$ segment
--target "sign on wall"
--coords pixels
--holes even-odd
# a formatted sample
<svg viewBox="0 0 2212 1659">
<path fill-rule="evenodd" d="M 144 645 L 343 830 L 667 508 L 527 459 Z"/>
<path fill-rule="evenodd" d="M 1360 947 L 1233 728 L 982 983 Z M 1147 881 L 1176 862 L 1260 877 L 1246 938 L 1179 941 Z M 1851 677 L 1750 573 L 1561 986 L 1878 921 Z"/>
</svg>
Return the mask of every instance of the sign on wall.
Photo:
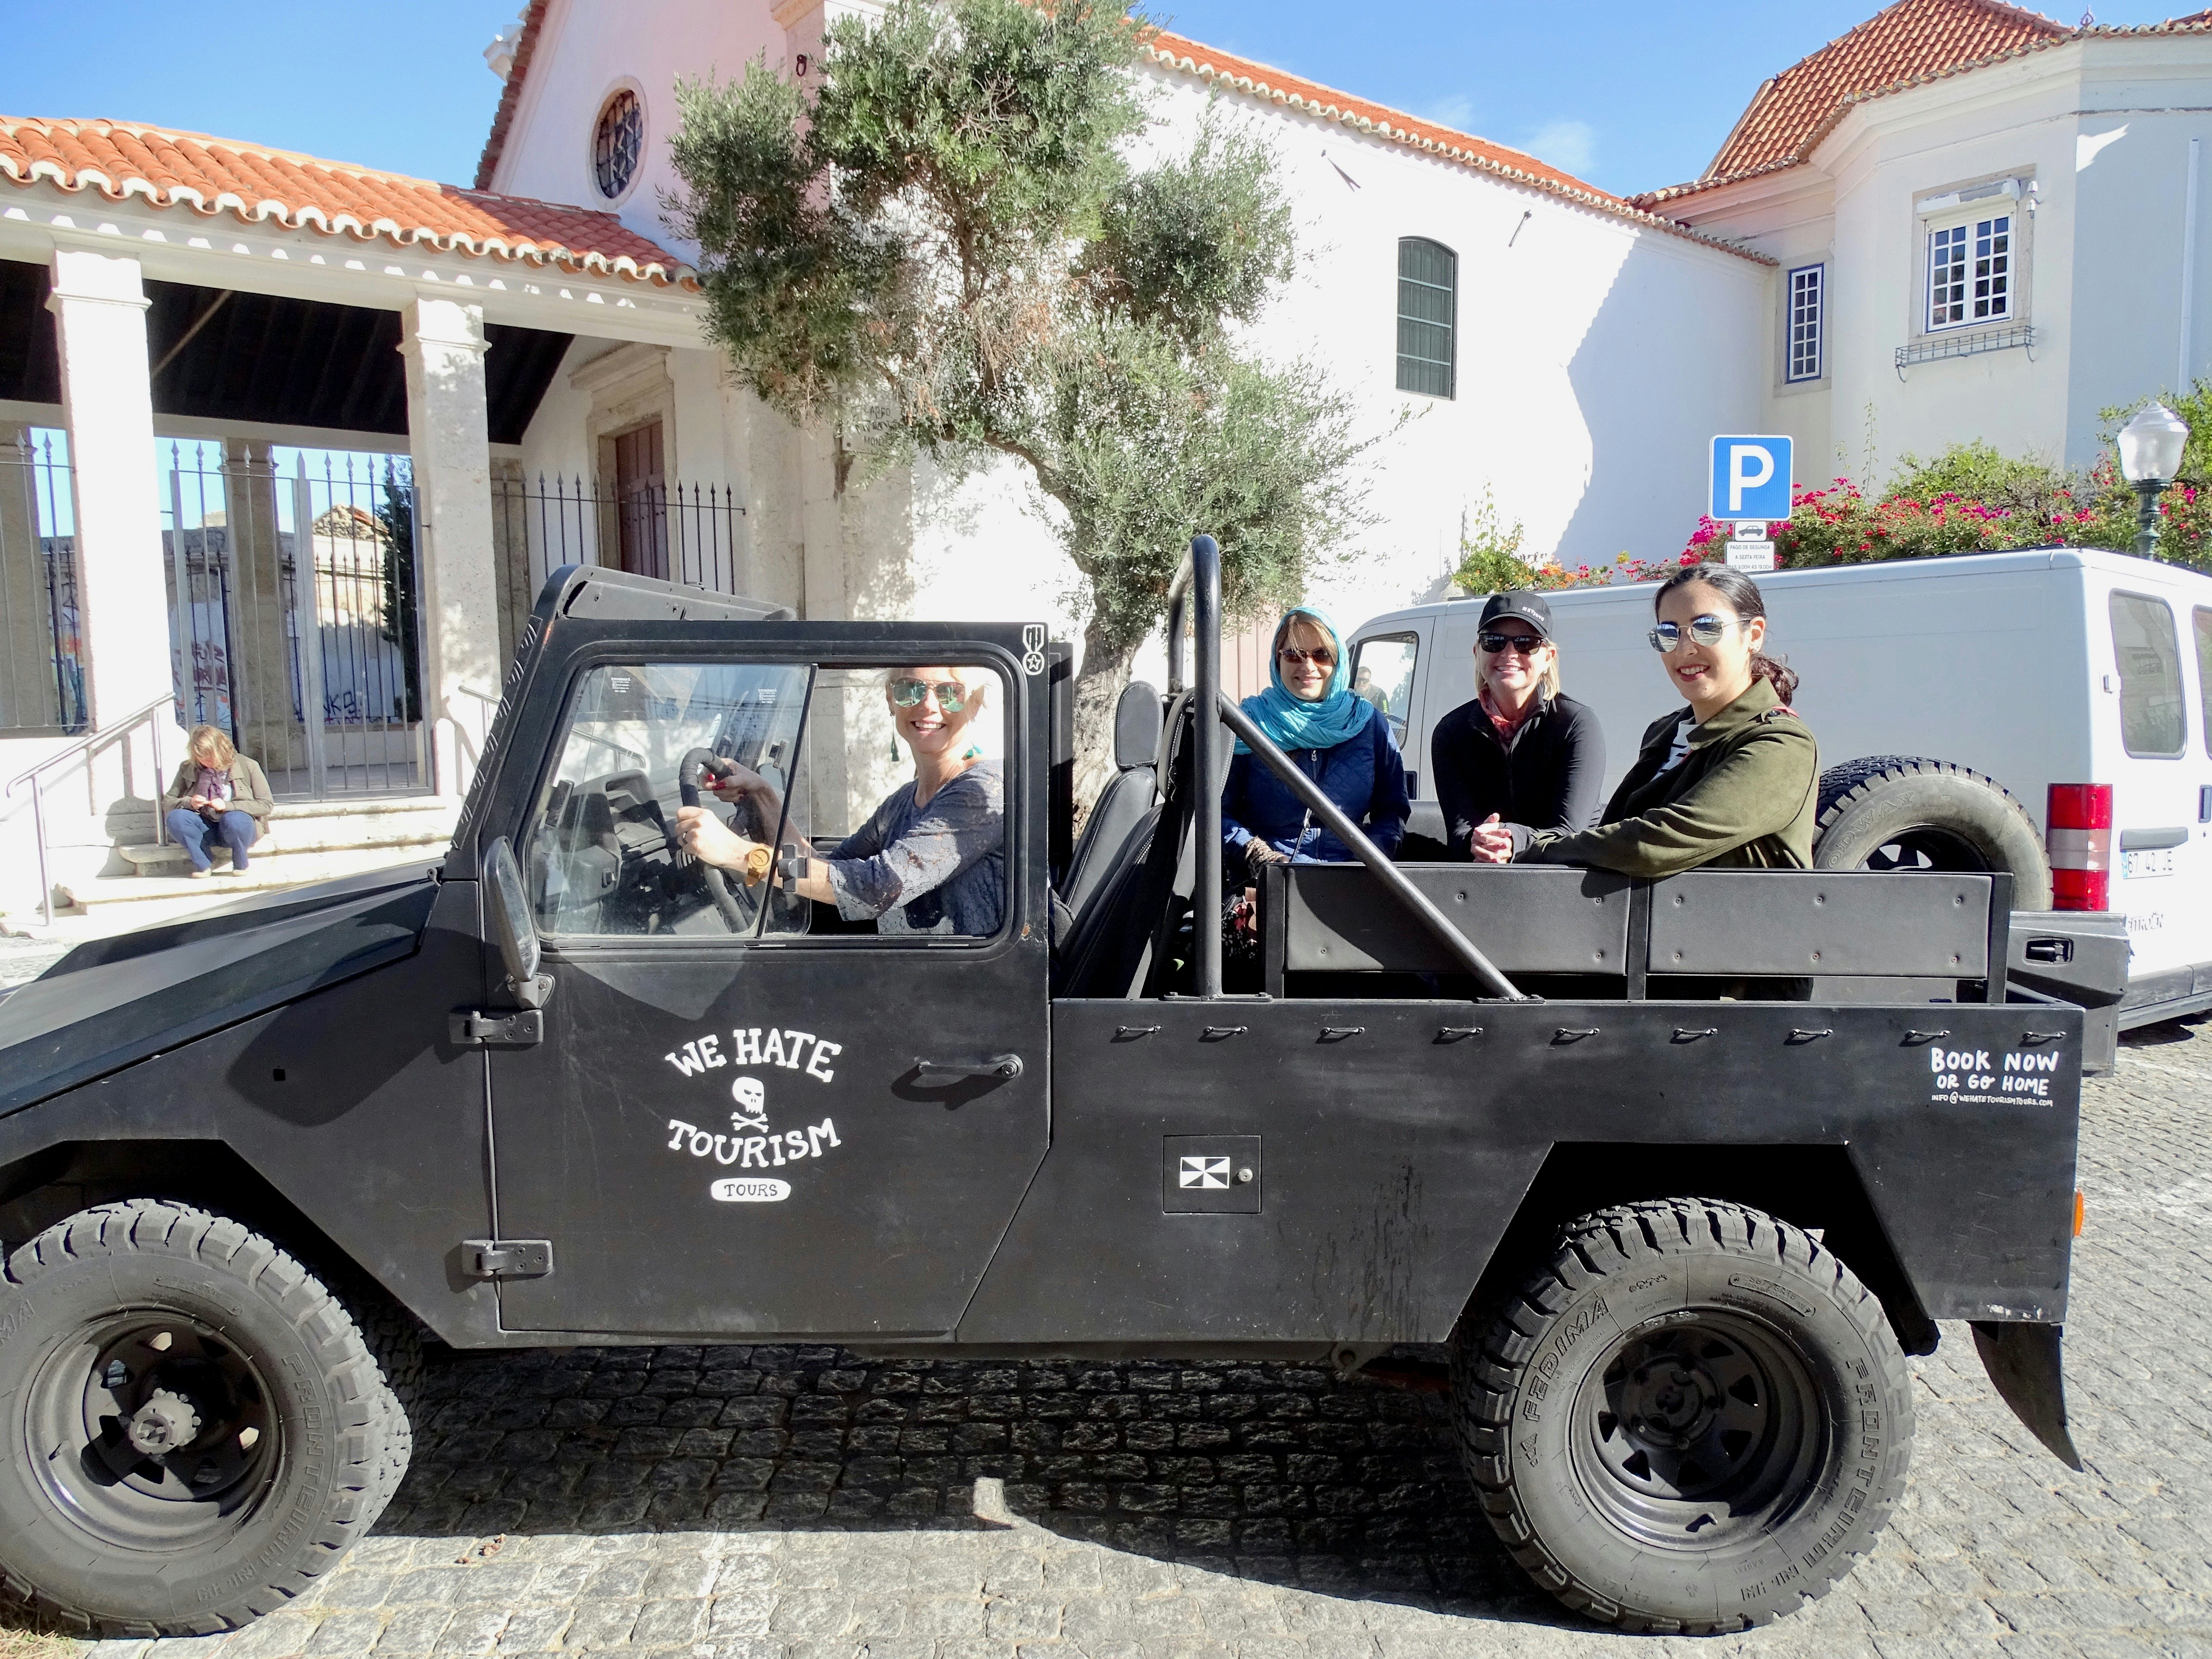
<svg viewBox="0 0 2212 1659">
<path fill-rule="evenodd" d="M 1789 436 L 1717 435 L 1711 441 L 1711 487 L 1708 516 L 1719 520 L 1784 520 L 1791 514 L 1792 441 Z"/>
</svg>

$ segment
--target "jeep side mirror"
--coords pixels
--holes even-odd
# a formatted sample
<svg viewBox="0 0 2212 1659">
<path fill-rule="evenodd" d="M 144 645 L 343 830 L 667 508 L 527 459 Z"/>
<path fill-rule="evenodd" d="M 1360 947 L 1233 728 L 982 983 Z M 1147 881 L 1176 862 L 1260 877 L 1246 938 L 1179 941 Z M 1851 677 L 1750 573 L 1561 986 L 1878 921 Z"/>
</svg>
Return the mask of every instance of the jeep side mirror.
<svg viewBox="0 0 2212 1659">
<path fill-rule="evenodd" d="M 539 975 L 540 944 L 532 922 L 520 868 L 508 841 L 503 836 L 493 842 L 486 857 L 484 901 L 488 922 L 508 973 L 508 988 L 524 1007 L 541 1007 L 553 986 L 550 975 Z"/>
</svg>

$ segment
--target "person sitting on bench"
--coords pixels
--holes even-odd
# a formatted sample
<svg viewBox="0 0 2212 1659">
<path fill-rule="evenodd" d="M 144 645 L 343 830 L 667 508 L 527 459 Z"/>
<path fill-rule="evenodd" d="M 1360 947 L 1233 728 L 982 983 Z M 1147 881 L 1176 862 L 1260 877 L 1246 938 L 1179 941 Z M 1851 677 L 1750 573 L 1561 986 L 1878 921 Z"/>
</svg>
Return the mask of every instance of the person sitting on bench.
<svg viewBox="0 0 2212 1659">
<path fill-rule="evenodd" d="M 1799 677 L 1762 650 L 1767 630 L 1764 599 L 1750 579 L 1724 568 L 1703 564 L 1686 568 L 1659 587 L 1650 641 L 1687 707 L 1650 726 L 1637 758 L 1592 830 L 1544 832 L 1514 823 L 1478 826 L 1470 839 L 1476 862 L 1543 862 L 1599 867 L 1639 878 L 1659 878 L 1702 867 L 1810 869 L 1820 769 L 1814 737 L 1788 704 Z"/>
</svg>

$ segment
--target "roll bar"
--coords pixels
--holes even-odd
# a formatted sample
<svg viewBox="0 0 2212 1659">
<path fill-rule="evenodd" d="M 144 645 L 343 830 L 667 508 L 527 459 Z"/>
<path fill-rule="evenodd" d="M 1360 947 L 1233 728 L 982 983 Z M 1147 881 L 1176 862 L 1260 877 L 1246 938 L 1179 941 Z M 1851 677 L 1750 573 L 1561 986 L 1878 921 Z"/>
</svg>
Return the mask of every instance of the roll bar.
<svg viewBox="0 0 2212 1659">
<path fill-rule="evenodd" d="M 1187 620 L 1194 623 L 1194 701 L 1198 712 L 1207 710 L 1275 773 L 1324 827 L 1351 849 L 1399 902 L 1413 914 L 1497 1000 L 1530 1000 L 1515 986 L 1270 738 L 1219 686 L 1221 568 L 1218 544 L 1211 536 L 1196 536 L 1169 587 L 1167 651 L 1170 693 L 1183 690 L 1182 640 Z M 1197 995 L 1209 999 L 1221 996 L 1221 929 L 1207 911 L 1222 885 L 1221 799 L 1226 780 L 1221 774 L 1211 719 L 1194 718 L 1196 808 L 1195 942 L 1198 949 Z"/>
<path fill-rule="evenodd" d="M 1170 693 L 1182 690 L 1181 642 L 1186 612 L 1194 609 L 1195 665 L 1194 737 L 1195 743 L 1195 836 L 1194 938 L 1197 951 L 1197 996 L 1211 1000 L 1222 995 L 1222 945 L 1218 920 L 1212 915 L 1222 890 L 1221 799 L 1225 783 L 1212 727 L 1204 713 L 1219 702 L 1220 594 L 1219 550 L 1213 537 L 1195 536 L 1170 586 L 1168 636 Z"/>
</svg>

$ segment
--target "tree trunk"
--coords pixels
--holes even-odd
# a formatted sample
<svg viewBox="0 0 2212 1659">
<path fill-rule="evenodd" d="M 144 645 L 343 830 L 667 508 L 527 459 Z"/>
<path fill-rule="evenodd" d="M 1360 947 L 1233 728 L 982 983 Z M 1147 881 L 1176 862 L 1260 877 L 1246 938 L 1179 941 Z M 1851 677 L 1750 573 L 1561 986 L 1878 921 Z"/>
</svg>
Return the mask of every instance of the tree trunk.
<svg viewBox="0 0 2212 1659">
<path fill-rule="evenodd" d="M 1082 665 L 1074 687 L 1076 819 L 1079 827 L 1115 772 L 1113 748 L 1115 708 L 1127 684 L 1138 642 L 1120 638 L 1117 632 L 1094 617 L 1085 632 Z"/>
</svg>

